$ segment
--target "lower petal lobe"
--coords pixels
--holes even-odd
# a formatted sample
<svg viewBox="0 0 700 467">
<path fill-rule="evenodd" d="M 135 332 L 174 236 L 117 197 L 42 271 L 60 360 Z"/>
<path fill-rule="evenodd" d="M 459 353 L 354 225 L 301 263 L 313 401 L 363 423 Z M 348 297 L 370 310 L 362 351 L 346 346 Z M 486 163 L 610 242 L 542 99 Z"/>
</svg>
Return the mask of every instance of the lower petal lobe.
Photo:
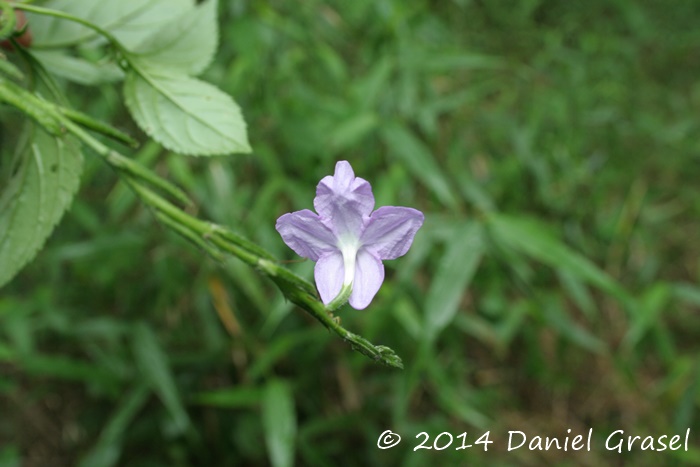
<svg viewBox="0 0 700 467">
<path fill-rule="evenodd" d="M 365 308 L 369 305 L 379 289 L 384 279 L 384 267 L 381 261 L 371 252 L 365 248 L 361 248 L 357 255 L 355 274 L 352 293 L 349 300 L 350 305 L 354 308 L 360 310 Z"/>
<path fill-rule="evenodd" d="M 316 283 L 319 293 L 324 304 L 330 303 L 339 293 L 341 289 L 344 277 L 343 255 L 337 250 L 325 254 L 319 258 L 315 266 L 314 273 Z"/>
</svg>

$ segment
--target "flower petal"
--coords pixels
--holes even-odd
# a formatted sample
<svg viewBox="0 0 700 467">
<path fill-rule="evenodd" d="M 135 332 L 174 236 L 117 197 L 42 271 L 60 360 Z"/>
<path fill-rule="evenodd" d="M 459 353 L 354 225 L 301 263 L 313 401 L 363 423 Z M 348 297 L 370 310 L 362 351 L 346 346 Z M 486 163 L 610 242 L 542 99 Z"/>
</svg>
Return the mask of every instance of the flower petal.
<svg viewBox="0 0 700 467">
<path fill-rule="evenodd" d="M 373 210 L 375 201 L 370 184 L 365 180 L 355 176 L 352 168 L 347 161 L 340 161 L 336 164 L 334 176 L 326 176 L 318 183 L 314 206 L 326 225 L 333 230 L 339 236 L 353 235 L 358 238 L 368 217 Z"/>
<path fill-rule="evenodd" d="M 384 267 L 382 263 L 373 253 L 362 247 L 357 255 L 355 274 L 352 293 L 348 301 L 352 307 L 358 310 L 366 308 L 370 303 L 378 291 L 384 279 Z"/>
<path fill-rule="evenodd" d="M 316 214 L 309 210 L 302 210 L 291 213 L 285 214 L 278 218 L 276 228 L 282 237 L 285 243 L 300 256 L 308 258 L 314 261 L 318 261 L 319 257 L 331 251 L 335 250 L 336 239 L 334 235 L 321 221 L 320 217 Z"/>
<path fill-rule="evenodd" d="M 405 207 L 386 206 L 378 209 L 371 215 L 368 223 L 361 237 L 361 243 L 383 260 L 394 259 L 405 254 L 410 247 L 417 231 L 422 225 L 424 221 L 424 215 L 418 210 Z"/>
<path fill-rule="evenodd" d="M 321 256 L 315 266 L 314 273 L 317 288 L 324 304 L 330 303 L 339 293 L 341 289 L 344 277 L 343 255 L 338 251 L 332 251 Z"/>
</svg>

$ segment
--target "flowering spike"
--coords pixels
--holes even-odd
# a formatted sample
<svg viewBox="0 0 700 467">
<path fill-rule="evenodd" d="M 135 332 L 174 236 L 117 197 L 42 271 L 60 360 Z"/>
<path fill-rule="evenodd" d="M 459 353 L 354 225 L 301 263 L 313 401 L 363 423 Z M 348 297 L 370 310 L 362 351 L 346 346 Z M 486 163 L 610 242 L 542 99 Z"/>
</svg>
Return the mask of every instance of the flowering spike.
<svg viewBox="0 0 700 467">
<path fill-rule="evenodd" d="M 348 161 L 340 161 L 336 165 L 334 175 L 325 177 L 318 183 L 314 205 L 318 214 L 305 210 L 285 214 L 277 220 L 276 227 L 286 244 L 301 256 L 316 261 L 315 278 L 319 293 L 324 304 L 333 309 L 341 305 L 347 300 L 354 309 L 363 309 L 367 307 L 378 291 L 384 279 L 384 268 L 382 261 L 400 257 L 407 252 L 417 231 L 423 225 L 424 217 L 420 211 L 411 208 L 390 206 L 382 207 L 372 212 L 375 203 L 370 184 L 365 180 L 356 176 Z"/>
</svg>

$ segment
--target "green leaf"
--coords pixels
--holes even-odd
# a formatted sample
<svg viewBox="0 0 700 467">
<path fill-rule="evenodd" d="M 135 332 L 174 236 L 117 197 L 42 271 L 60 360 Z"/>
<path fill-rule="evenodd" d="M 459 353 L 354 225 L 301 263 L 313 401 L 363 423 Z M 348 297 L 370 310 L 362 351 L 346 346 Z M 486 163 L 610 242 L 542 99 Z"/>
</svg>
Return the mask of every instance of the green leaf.
<svg viewBox="0 0 700 467">
<path fill-rule="evenodd" d="M 575 276 L 566 270 L 559 270 L 558 275 L 562 286 L 572 300 L 576 305 L 589 319 L 594 319 L 597 313 L 595 303 L 592 297 L 589 290 L 584 283 L 579 277 Z"/>
<path fill-rule="evenodd" d="M 14 444 L 10 444 L 0 448 L 0 467 L 21 467 L 23 464 L 22 459 L 19 448 Z"/>
<path fill-rule="evenodd" d="M 470 53 L 443 51 L 440 53 L 433 53 L 433 51 L 426 51 L 425 53 L 412 55 L 409 59 L 409 63 L 424 71 L 437 72 L 453 72 L 457 70 L 489 70 L 502 68 L 505 66 L 505 62 L 499 58 L 491 56 Z"/>
<path fill-rule="evenodd" d="M 109 63 L 99 64 L 69 55 L 61 51 L 43 50 L 32 50 L 31 54 L 49 71 L 55 75 L 76 83 L 84 85 L 94 85 L 119 81 L 124 78 L 124 74 L 120 68 L 114 63 Z"/>
<path fill-rule="evenodd" d="M 673 289 L 669 284 L 662 282 L 657 282 L 644 292 L 639 299 L 639 307 L 634 316 L 634 321 L 629 327 L 622 341 L 622 349 L 630 350 L 639 343 L 644 336 L 656 326 L 660 316 L 667 308 L 669 302 L 673 295 Z"/>
<path fill-rule="evenodd" d="M 607 349 L 606 343 L 594 335 L 589 331 L 574 321 L 566 311 L 566 309 L 562 302 L 561 297 L 554 296 L 545 303 L 541 311 L 543 317 L 549 326 L 559 331 L 561 335 L 577 345 L 592 352 L 600 354 L 605 352 Z"/>
<path fill-rule="evenodd" d="M 624 301 L 629 302 L 629 297 L 626 291 L 611 277 L 588 259 L 572 250 L 565 244 L 555 237 L 547 226 L 531 218 L 509 216 L 494 213 L 488 216 L 488 225 L 495 240 L 504 245 L 544 263 L 558 270 L 565 271 L 575 277 L 580 278 L 597 287 Z"/>
<path fill-rule="evenodd" d="M 218 41 L 217 0 L 207 0 L 193 10 L 185 11 L 178 17 L 163 27 L 132 49 L 136 55 L 151 63 L 160 65 L 180 71 L 189 75 L 196 75 L 201 73 L 211 62 L 216 51 Z"/>
<path fill-rule="evenodd" d="M 144 324 L 137 324 L 133 333 L 133 351 L 143 379 L 147 382 L 160 398 L 170 413 L 175 423 L 176 430 L 182 431 L 189 425 L 189 419 L 181 400 L 165 354 L 160 347 L 152 330 Z"/>
<path fill-rule="evenodd" d="M 247 152 L 251 150 L 247 138 L 246 126 L 239 108 L 232 98 L 212 85 L 186 76 L 149 68 L 142 63 L 136 62 L 135 68 L 127 74 L 124 89 L 127 107 L 137 123 L 147 134 L 167 148 L 175 152 L 191 155 L 218 155 Z"/>
<path fill-rule="evenodd" d="M 83 160 L 77 140 L 70 136 L 57 137 L 32 124 L 28 124 L 15 159 L 8 165 L 7 170 L 0 174 L 0 187 L 3 187 L 0 196 L 0 287 L 10 281 L 39 251 L 70 204 L 79 186 Z"/>
<path fill-rule="evenodd" d="M 450 207 L 455 208 L 457 203 L 449 184 L 426 145 L 403 126 L 396 123 L 391 123 L 383 127 L 382 137 L 389 150 L 390 154 L 399 162 L 405 165 L 414 176 L 432 190 L 439 200 Z"/>
<path fill-rule="evenodd" d="M 683 369 L 683 378 L 687 383 L 686 387 L 681 396 L 674 414 L 673 426 L 675 430 L 680 431 L 685 427 L 693 426 L 695 420 L 697 415 L 694 409 L 696 405 L 697 395 L 700 394 L 700 363 L 693 358 L 686 360 L 685 357 L 674 362 L 675 370 Z"/>
<path fill-rule="evenodd" d="M 45 3 L 44 7 L 61 11 L 88 21 L 106 30 L 116 37 L 127 49 L 131 49 L 161 28 L 165 27 L 185 12 L 194 8 L 194 0 L 131 0 L 109 1 L 81 0 L 52 0 Z M 33 48 L 62 48 L 100 39 L 96 32 L 78 23 L 44 15 L 27 13 L 28 20 L 31 25 L 34 36 Z"/>
<path fill-rule="evenodd" d="M 459 390 L 460 383 L 450 378 L 448 373 L 445 368 L 435 362 L 437 358 L 429 353 L 426 355 L 427 361 L 426 368 L 430 376 L 429 381 L 434 385 L 438 403 L 444 408 L 446 412 L 468 424 L 481 429 L 489 425 L 489 417 L 483 413 L 476 407 L 474 402 L 469 400 L 468 395 Z"/>
<path fill-rule="evenodd" d="M 0 73 L 5 75 L 16 80 L 16 81 L 20 81 L 24 79 L 23 73 L 11 62 L 6 59 L 2 53 L 0 53 Z"/>
<path fill-rule="evenodd" d="M 221 389 L 197 393 L 192 398 L 192 402 L 197 404 L 202 405 L 220 408 L 244 408 L 257 407 L 261 399 L 261 391 L 258 387 L 250 386 L 234 386 Z"/>
<path fill-rule="evenodd" d="M 295 347 L 301 346 L 307 348 L 314 343 L 314 339 L 319 339 L 319 334 L 311 329 L 307 331 L 293 333 L 288 335 L 280 336 L 271 342 L 270 346 L 253 361 L 248 369 L 248 378 L 253 381 L 267 373 L 271 373 L 274 366 L 278 361 L 292 354 Z"/>
<path fill-rule="evenodd" d="M 290 388 L 284 381 L 274 380 L 266 386 L 263 402 L 262 413 L 266 444 L 270 461 L 273 467 L 288 467 L 294 464 L 295 442 L 297 426 L 293 396 Z"/>
<path fill-rule="evenodd" d="M 138 413 L 147 402 L 150 392 L 147 386 L 140 384 L 131 390 L 127 395 L 112 415 L 109 421 L 100 434 L 98 441 L 82 460 L 79 465 L 82 467 L 109 467 L 117 464 L 121 453 L 121 445 L 123 441 L 124 434 Z"/>
<path fill-rule="evenodd" d="M 392 307 L 394 318 L 403 325 L 406 331 L 410 336 L 416 340 L 420 340 L 423 335 L 423 321 L 415 304 L 404 295 L 400 296 L 402 297 L 397 298 Z"/>
<path fill-rule="evenodd" d="M 439 267 L 428 291 L 425 303 L 425 336 L 428 341 L 433 341 L 442 330 L 452 322 L 458 310 L 461 299 L 479 264 L 484 252 L 483 231 L 482 226 L 476 222 L 469 222 L 455 228 L 453 235 L 448 241 L 446 249 L 440 262 Z"/>
<path fill-rule="evenodd" d="M 345 121 L 339 124 L 329 135 L 329 142 L 333 151 L 340 152 L 359 144 L 363 139 L 379 125 L 380 121 L 376 114 L 371 112 L 354 115 Z"/>
<path fill-rule="evenodd" d="M 691 305 L 700 306 L 700 287 L 696 285 L 688 283 L 677 283 L 672 285 L 672 291 L 674 298 L 676 298 Z"/>
<path fill-rule="evenodd" d="M 15 14 L 14 10 L 8 2 L 4 1 L 0 3 L 0 40 L 5 40 L 11 37 L 16 28 L 17 22 L 17 18 Z"/>
<path fill-rule="evenodd" d="M 44 377 L 48 377 L 83 382 L 105 391 L 115 391 L 119 386 L 119 376 L 107 369 L 92 362 L 84 361 L 62 355 L 45 355 L 34 353 L 28 355 L 18 357 L 17 361 L 25 373 Z"/>
</svg>

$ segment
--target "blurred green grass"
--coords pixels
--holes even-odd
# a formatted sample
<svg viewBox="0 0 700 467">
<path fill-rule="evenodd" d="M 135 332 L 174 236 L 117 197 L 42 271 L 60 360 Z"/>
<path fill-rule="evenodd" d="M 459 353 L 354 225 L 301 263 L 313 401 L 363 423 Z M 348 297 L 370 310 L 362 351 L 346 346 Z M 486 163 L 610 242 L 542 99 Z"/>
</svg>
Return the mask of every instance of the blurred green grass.
<svg viewBox="0 0 700 467">
<path fill-rule="evenodd" d="M 180 184 L 197 200 L 199 214 L 235 228 L 283 259 L 296 260 L 273 228 L 278 215 L 311 206 L 316 182 L 344 158 L 373 186 L 378 205 L 407 205 L 426 212 L 426 222 L 407 257 L 386 264 L 387 279 L 368 311 L 341 310 L 345 326 L 396 350 L 407 366 L 403 373 L 379 366 L 351 350 L 287 302 L 271 284 L 233 260 L 222 269 L 160 226 L 97 158 L 89 159 L 80 196 L 43 253 L 0 295 L 0 465 L 290 465 L 405 465 L 486 463 L 496 465 L 700 464 L 697 436 L 690 452 L 610 454 L 602 448 L 606 434 L 621 428 L 628 434 L 656 436 L 700 430 L 698 349 L 700 282 L 699 87 L 700 3 L 689 1 L 610 2 L 377 0 L 281 2 L 221 1 L 221 49 L 206 77 L 237 98 L 248 120 L 253 156 L 188 160 L 147 143 L 134 157 Z M 508 429 L 554 437 L 593 427 L 595 432 L 592 452 L 505 451 Z M 71 94 L 75 106 L 135 132 L 113 87 Z M 469 432 L 468 442 L 490 429 L 492 449 L 412 451 L 418 433 Z M 386 428 L 401 434 L 404 442 L 392 450 L 378 450 L 376 440 Z M 312 262 L 290 262 L 291 269 L 311 278 Z"/>
</svg>

